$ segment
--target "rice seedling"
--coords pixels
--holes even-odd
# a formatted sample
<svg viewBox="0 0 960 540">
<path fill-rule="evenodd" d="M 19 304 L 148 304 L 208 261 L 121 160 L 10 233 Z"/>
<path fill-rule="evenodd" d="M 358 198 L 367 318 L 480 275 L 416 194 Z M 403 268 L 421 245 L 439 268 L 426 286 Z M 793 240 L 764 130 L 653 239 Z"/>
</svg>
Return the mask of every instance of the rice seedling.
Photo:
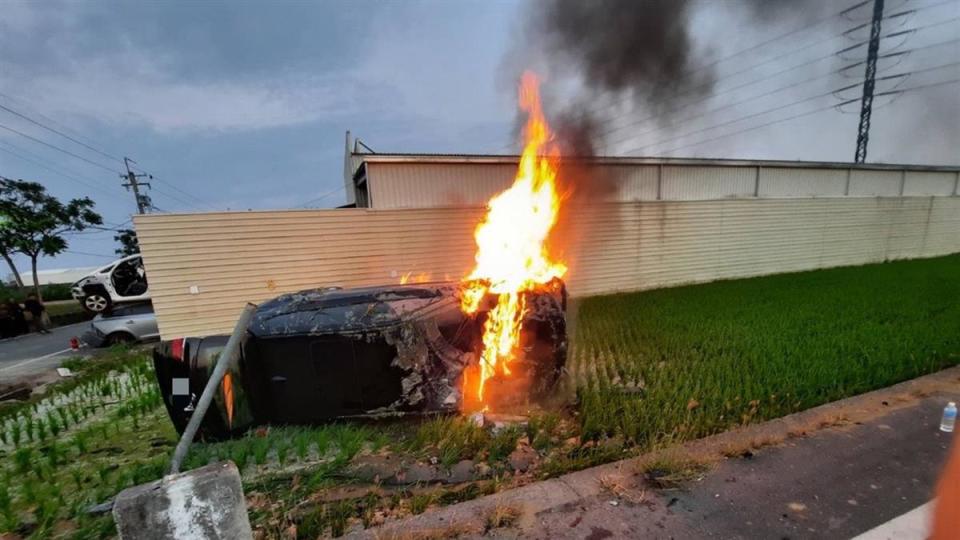
<svg viewBox="0 0 960 540">
<path fill-rule="evenodd" d="M 23 448 L 16 450 L 13 454 L 13 458 L 14 470 L 19 474 L 24 475 L 33 470 L 34 466 L 32 449 L 28 448 Z"/>
<path fill-rule="evenodd" d="M 243 471 L 248 461 L 249 451 L 248 444 L 236 444 L 231 447 L 230 458 L 236 465 L 239 470 Z M 242 440 L 237 442 L 243 442 Z"/>
<path fill-rule="evenodd" d="M 56 417 L 52 413 L 48 413 L 46 417 L 46 424 L 50 430 L 50 434 L 55 438 L 58 436 L 61 430 L 61 426 Z"/>
<path fill-rule="evenodd" d="M 309 450 L 310 438 L 310 433 L 305 430 L 300 430 L 295 434 L 294 442 L 297 458 L 301 461 L 305 461 Z"/>
<path fill-rule="evenodd" d="M 262 437 L 254 440 L 253 445 L 253 460 L 256 465 L 264 465 L 266 462 L 268 454 L 271 448 L 271 440 L 266 437 Z"/>
<path fill-rule="evenodd" d="M 23 433 L 21 425 L 17 422 L 14 422 L 11 428 L 10 432 L 11 440 L 15 448 L 19 448 L 22 438 Z"/>
<path fill-rule="evenodd" d="M 618 435 L 645 449 L 666 441 L 683 441 L 723 431 L 737 425 L 761 421 L 892 384 L 954 365 L 960 361 L 960 305 L 953 300 L 960 296 L 960 256 L 955 256 L 779 275 L 584 299 L 580 304 L 571 362 L 579 403 L 581 436 L 586 440 Z"/>
<path fill-rule="evenodd" d="M 276 440 L 275 445 L 275 449 L 277 453 L 277 460 L 279 465 L 282 466 L 286 463 L 290 448 L 290 442 L 288 438 L 282 437 Z"/>
<path fill-rule="evenodd" d="M 422 514 L 434 501 L 434 496 L 430 493 L 414 494 L 410 499 L 410 509 L 413 514 Z"/>
<path fill-rule="evenodd" d="M 487 446 L 490 436 L 488 431 L 468 420 L 460 417 L 441 417 L 424 422 L 418 427 L 412 442 L 411 449 L 415 451 L 423 451 L 434 454 L 444 466 L 449 466 L 463 459 L 471 459 Z"/>
</svg>

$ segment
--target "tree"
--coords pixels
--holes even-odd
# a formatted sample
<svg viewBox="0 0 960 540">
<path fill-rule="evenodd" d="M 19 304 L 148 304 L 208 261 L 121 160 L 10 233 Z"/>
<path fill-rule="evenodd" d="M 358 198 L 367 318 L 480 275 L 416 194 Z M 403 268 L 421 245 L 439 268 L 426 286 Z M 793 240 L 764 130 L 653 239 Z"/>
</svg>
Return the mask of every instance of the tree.
<svg viewBox="0 0 960 540">
<path fill-rule="evenodd" d="M 63 235 L 68 232 L 85 230 L 88 226 L 102 225 L 103 221 L 100 215 L 93 211 L 95 203 L 87 197 L 72 200 L 66 204 L 46 192 L 46 188 L 39 183 L 20 180 L 0 179 L 0 215 L 6 216 L 9 235 L 3 235 L 11 241 L 10 250 L 24 254 L 30 258 L 34 290 L 38 298 L 41 298 L 37 268 L 37 260 L 41 255 L 54 256 L 64 251 L 69 246 Z"/>
<path fill-rule="evenodd" d="M 15 251 L 14 234 L 12 230 L 9 226 L 9 222 L 5 216 L 0 216 L 0 254 L 7 263 L 11 270 L 15 280 L 16 284 L 19 288 L 23 288 L 24 284 L 21 276 L 12 259 L 12 255 Z"/>
<path fill-rule="evenodd" d="M 114 236 L 114 240 L 119 242 L 122 246 L 114 251 L 116 254 L 122 256 L 127 256 L 140 253 L 140 249 L 138 239 L 136 233 L 133 229 L 120 229 L 118 234 Z"/>
</svg>

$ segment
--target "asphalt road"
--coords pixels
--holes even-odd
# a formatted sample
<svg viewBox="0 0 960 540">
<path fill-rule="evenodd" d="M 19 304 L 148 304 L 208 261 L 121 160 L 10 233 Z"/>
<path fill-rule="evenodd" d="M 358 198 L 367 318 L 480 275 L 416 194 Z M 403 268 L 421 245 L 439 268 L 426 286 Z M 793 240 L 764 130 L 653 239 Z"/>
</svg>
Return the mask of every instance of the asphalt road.
<svg viewBox="0 0 960 540">
<path fill-rule="evenodd" d="M 69 339 L 74 336 L 80 336 L 89 325 L 89 321 L 55 328 L 48 335 L 34 333 L 3 340 L 0 340 L 0 381 L 8 381 L 14 378 L 39 372 L 59 366 L 63 360 L 76 354 L 70 350 Z"/>
<path fill-rule="evenodd" d="M 957 400 L 957 395 L 939 395 L 921 400 L 916 406 L 896 411 L 874 421 L 841 429 L 827 430 L 780 446 L 763 449 L 748 457 L 726 460 L 699 481 L 679 490 L 648 490 L 639 505 L 622 500 L 613 505 L 609 494 L 540 514 L 537 521 L 520 536 L 528 538 L 657 538 L 668 539 L 695 538 L 850 539 L 918 508 L 930 501 L 953 435 L 938 430 L 942 408 L 948 399 Z M 893 534 L 898 538 L 924 538 L 923 530 L 915 534 Z M 882 531 L 875 538 L 892 537 Z"/>
</svg>

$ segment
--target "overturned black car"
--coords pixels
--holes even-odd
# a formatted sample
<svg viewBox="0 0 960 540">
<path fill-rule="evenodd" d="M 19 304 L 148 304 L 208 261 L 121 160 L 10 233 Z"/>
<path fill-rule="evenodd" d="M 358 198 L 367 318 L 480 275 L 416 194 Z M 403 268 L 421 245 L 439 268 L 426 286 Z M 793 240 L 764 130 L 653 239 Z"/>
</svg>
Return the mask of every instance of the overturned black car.
<svg viewBox="0 0 960 540">
<path fill-rule="evenodd" d="M 281 296 L 258 306 L 244 338 L 238 361 L 229 369 L 201 426 L 200 437 L 215 440 L 241 434 L 252 426 L 268 424 L 314 424 L 341 418 L 458 411 L 463 403 L 463 379 L 476 367 L 482 346 L 481 335 L 487 312 L 496 303 L 493 297 L 474 315 L 465 315 L 460 308 L 460 287 L 453 282 L 350 289 L 314 289 Z M 563 281 L 555 279 L 536 292 L 527 293 L 519 354 L 510 367 L 510 380 L 487 382 L 492 389 L 501 388 L 499 400 L 538 398 L 551 391 L 565 365 L 567 344 L 565 316 L 567 295 Z M 154 350 L 154 364 L 163 399 L 177 432 L 183 432 L 228 336 L 212 336 L 201 338 L 182 338 L 160 343 Z"/>
</svg>

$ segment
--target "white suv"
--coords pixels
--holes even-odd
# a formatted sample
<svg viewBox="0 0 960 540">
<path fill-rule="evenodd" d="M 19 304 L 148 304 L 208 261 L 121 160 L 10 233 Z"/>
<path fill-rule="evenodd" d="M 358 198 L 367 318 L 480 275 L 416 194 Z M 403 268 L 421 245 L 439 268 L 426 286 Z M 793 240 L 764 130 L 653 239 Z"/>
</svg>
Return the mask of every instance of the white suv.
<svg viewBox="0 0 960 540">
<path fill-rule="evenodd" d="M 81 303 L 85 310 L 95 313 L 99 313 L 110 310 L 113 304 L 149 300 L 150 296 L 147 279 L 141 255 L 137 254 L 122 258 L 96 270 L 72 285 L 72 296 Z"/>
</svg>

